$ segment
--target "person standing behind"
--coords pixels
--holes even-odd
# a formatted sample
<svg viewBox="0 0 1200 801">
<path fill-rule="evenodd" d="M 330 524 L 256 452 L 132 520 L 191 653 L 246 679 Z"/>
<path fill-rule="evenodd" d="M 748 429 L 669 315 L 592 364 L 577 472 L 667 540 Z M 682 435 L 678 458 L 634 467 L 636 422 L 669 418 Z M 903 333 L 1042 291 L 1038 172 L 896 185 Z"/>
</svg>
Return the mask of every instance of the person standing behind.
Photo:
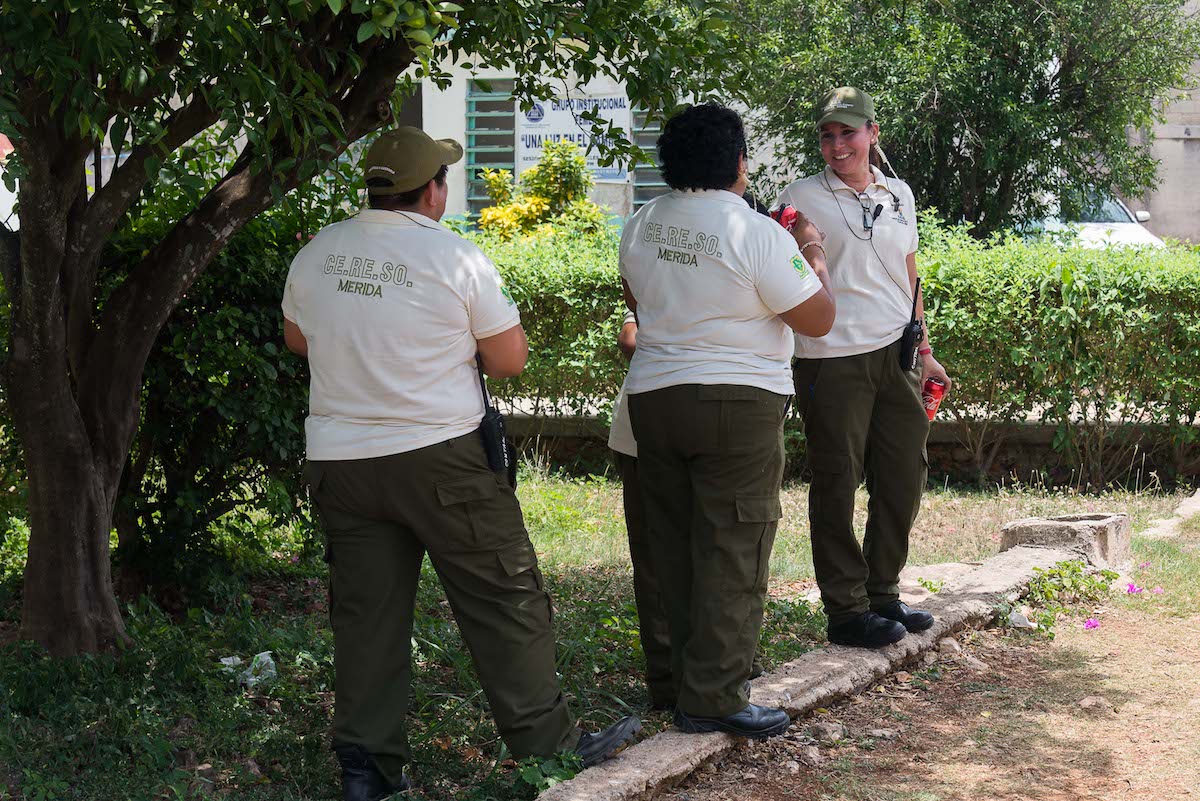
<svg viewBox="0 0 1200 801">
<path fill-rule="evenodd" d="M 671 676 L 671 648 L 665 606 L 657 571 L 654 566 L 644 502 L 638 476 L 637 442 L 634 438 L 628 412 L 628 399 L 623 387 L 614 404 L 608 446 L 613 451 L 622 482 L 623 508 L 633 574 L 635 602 L 638 614 L 640 640 L 646 663 L 646 679 L 651 709 L 665 710 L 675 706 L 675 690 Z M 633 312 L 627 310 L 618 337 L 618 347 L 628 360 L 636 350 L 637 322 Z"/>
<path fill-rule="evenodd" d="M 919 352 L 920 370 L 902 364 L 903 335 L 913 318 L 924 319 L 923 301 L 918 292 L 915 256 L 918 240 L 914 194 L 904 181 L 888 178 L 870 163 L 872 151 L 878 152 L 879 129 L 870 95 L 849 86 L 830 91 L 815 107 L 816 128 L 825 170 L 792 183 L 779 195 L 776 205 L 789 204 L 815 222 L 826 234 L 829 276 L 839 312 L 831 332 L 819 339 L 797 334 L 794 373 L 797 405 L 804 419 L 811 479 L 809 514 L 815 572 L 828 620 L 828 637 L 832 643 L 864 647 L 879 647 L 931 626 L 934 617 L 899 601 L 899 574 L 907 559 L 909 535 L 927 478 L 925 446 L 929 424 L 920 395 L 924 379 L 932 377 L 952 385 L 943 367 L 934 359 L 925 328 L 910 344 Z M 853 526 L 855 492 L 864 475 L 870 498 L 864 539 L 860 549 Z"/>
<path fill-rule="evenodd" d="M 565 700 L 556 673 L 550 602 L 515 494 L 505 478 L 489 469 L 479 429 L 484 410 L 476 357 L 487 376 L 518 376 L 529 352 L 519 315 L 494 266 L 478 248 L 439 224 L 447 199 L 446 169 L 462 157 L 462 146 L 451 140 L 434 140 L 417 128 L 403 127 L 380 134 L 363 159 L 370 206 L 351 219 L 324 228 L 292 261 L 283 301 L 285 343 L 310 361 L 310 413 L 305 422 L 309 492 L 326 532 L 335 651 L 334 749 L 342 769 L 344 801 L 369 801 L 410 789 L 404 768 L 410 758 L 405 721 L 410 689 L 410 642 L 416 593 L 424 554 L 429 554 L 474 662 L 501 736 L 516 758 L 574 750 L 587 766 L 600 762 L 633 738 L 641 723 L 627 717 L 599 734 L 580 734 Z"/>
<path fill-rule="evenodd" d="M 764 737 L 783 733 L 791 722 L 785 710 L 749 704 L 745 687 L 760 629 L 774 535 L 781 514 L 779 496 L 783 464 L 782 428 L 792 390 L 788 362 L 793 347 L 789 328 L 818 337 L 833 325 L 834 301 L 787 231 L 745 205 L 747 147 L 741 120 L 733 110 L 711 103 L 688 107 L 668 121 L 657 143 L 664 179 L 673 191 L 651 201 L 626 224 L 620 243 L 620 268 L 627 305 L 638 317 L 637 346 L 626 381 L 630 417 L 638 448 L 638 476 L 646 507 L 652 551 L 668 613 L 676 704 L 675 725 L 686 732 L 723 731 L 743 736 Z"/>
</svg>

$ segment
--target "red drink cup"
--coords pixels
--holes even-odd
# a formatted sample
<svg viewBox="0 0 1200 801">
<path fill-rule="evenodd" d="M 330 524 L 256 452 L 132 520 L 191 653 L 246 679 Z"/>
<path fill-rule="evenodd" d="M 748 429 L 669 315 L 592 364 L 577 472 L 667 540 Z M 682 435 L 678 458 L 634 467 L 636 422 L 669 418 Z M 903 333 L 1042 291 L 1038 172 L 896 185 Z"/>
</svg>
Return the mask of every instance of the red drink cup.
<svg viewBox="0 0 1200 801">
<path fill-rule="evenodd" d="M 923 385 L 922 398 L 923 402 L 929 421 L 933 420 L 941 403 L 946 391 L 946 384 L 935 378 L 928 378 Z"/>
</svg>

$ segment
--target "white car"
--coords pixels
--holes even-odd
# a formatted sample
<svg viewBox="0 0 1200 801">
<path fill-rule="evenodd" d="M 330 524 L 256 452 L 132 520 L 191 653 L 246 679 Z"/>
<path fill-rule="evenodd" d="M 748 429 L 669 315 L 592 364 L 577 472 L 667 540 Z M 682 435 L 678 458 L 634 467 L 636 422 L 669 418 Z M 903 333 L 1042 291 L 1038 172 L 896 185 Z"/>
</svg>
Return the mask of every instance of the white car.
<svg viewBox="0 0 1200 801">
<path fill-rule="evenodd" d="M 1163 241 L 1141 225 L 1150 219 L 1150 213 L 1146 211 L 1131 212 L 1123 202 L 1114 196 L 1093 193 L 1088 204 L 1079 204 L 1083 207 L 1076 213 L 1065 215 L 1061 213 L 1043 221 L 1039 227 L 1048 233 L 1064 235 L 1074 244 L 1088 248 L 1133 247 L 1166 247 Z"/>
</svg>

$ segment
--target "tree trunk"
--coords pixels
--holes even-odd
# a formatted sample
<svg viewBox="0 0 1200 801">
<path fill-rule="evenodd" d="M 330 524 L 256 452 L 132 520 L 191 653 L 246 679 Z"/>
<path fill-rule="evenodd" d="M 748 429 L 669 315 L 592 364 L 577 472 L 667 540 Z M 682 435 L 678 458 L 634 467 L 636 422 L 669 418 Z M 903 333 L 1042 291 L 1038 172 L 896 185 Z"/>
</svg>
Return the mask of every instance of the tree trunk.
<svg viewBox="0 0 1200 801">
<path fill-rule="evenodd" d="M 66 655 L 103 650 L 127 639 L 111 581 L 109 541 L 115 483 L 99 474 L 92 462 L 86 437 L 66 436 L 47 430 L 26 438 L 25 458 L 29 476 L 28 508 L 31 528 L 41 536 L 31 537 L 24 577 L 22 636 L 40 643 L 53 655 Z M 24 432 L 41 427 L 36 420 L 17 424 Z"/>
<path fill-rule="evenodd" d="M 64 350 L 48 346 L 45 335 L 62 331 L 61 314 L 43 324 L 29 324 L 26 307 L 13 309 L 12 344 L 8 367 L 9 404 L 22 449 L 28 476 L 28 509 L 32 533 L 24 577 L 22 636 L 40 643 L 56 656 L 101 650 L 123 641 L 126 637 L 116 600 L 112 593 L 109 557 L 109 535 L 118 476 L 97 468 L 96 453 L 73 395 Z"/>
</svg>

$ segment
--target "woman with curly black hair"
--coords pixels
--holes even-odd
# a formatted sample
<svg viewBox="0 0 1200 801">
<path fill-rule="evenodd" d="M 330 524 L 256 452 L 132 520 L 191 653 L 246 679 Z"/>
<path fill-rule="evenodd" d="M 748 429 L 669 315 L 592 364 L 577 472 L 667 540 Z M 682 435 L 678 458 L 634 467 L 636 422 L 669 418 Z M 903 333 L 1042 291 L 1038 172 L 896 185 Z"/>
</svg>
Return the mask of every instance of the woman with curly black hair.
<svg viewBox="0 0 1200 801">
<path fill-rule="evenodd" d="M 638 458 L 654 565 L 659 575 L 669 621 L 676 726 L 687 732 L 724 731 L 742 736 L 765 737 L 783 733 L 790 723 L 786 711 L 749 704 L 747 680 L 761 624 L 771 550 L 780 513 L 779 493 L 783 466 L 782 428 L 792 390 L 789 366 L 793 330 L 816 338 L 830 329 L 834 316 L 833 300 L 823 285 L 824 263 L 816 246 L 812 265 L 802 255 L 794 237 L 741 200 L 747 185 L 745 132 L 737 113 L 711 102 L 687 108 L 667 122 L 657 144 L 664 178 L 673 191 L 651 201 L 627 223 L 620 244 L 620 267 L 627 304 L 637 314 L 638 338 L 625 386 Z M 814 227 L 803 219 L 795 235 L 805 242 L 820 239 Z"/>
</svg>

